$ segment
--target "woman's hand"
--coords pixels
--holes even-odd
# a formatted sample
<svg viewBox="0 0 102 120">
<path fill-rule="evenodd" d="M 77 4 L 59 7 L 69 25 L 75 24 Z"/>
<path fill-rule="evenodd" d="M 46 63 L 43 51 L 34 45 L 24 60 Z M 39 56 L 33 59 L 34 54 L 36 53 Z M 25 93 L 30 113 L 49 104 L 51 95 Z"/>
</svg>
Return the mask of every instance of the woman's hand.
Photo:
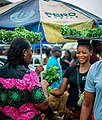
<svg viewBox="0 0 102 120">
<path fill-rule="evenodd" d="M 41 80 L 41 84 L 42 86 L 47 88 L 49 85 L 49 83 L 44 79 L 45 80 Z"/>
<path fill-rule="evenodd" d="M 49 86 L 49 83 L 45 80 L 41 80 L 41 83 L 42 89 L 46 97 L 47 99 L 48 97 L 47 87 Z"/>
<path fill-rule="evenodd" d="M 35 72 L 39 75 L 43 70 L 44 72 L 44 68 L 43 65 L 38 65 L 35 70 Z"/>
</svg>

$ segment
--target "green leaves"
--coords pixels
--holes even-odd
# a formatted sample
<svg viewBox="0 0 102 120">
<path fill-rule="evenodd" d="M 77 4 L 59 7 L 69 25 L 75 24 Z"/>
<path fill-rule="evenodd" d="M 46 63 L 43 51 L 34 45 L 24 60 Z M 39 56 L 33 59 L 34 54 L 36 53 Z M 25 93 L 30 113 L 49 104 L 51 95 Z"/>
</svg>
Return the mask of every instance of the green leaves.
<svg viewBox="0 0 102 120">
<path fill-rule="evenodd" d="M 20 37 L 24 38 L 28 40 L 32 43 L 36 43 L 42 40 L 42 34 L 40 33 L 35 32 L 26 30 L 24 26 L 19 26 L 15 28 L 14 31 L 1 29 L 0 32 L 0 40 L 2 40 L 6 42 L 12 41 L 14 39 L 18 37 Z"/>
<path fill-rule="evenodd" d="M 60 79 L 60 76 L 58 72 L 58 67 L 56 66 L 51 66 L 50 69 L 46 70 L 44 73 L 44 77 L 47 81 L 50 85 L 51 84 L 56 81 L 57 83 Z"/>
<path fill-rule="evenodd" d="M 49 86 L 47 89 L 48 94 L 49 94 L 53 91 L 52 90 Z"/>
<path fill-rule="evenodd" d="M 71 28 L 67 26 L 65 25 L 61 27 L 60 30 L 62 35 L 74 36 L 85 37 L 92 38 L 97 37 L 101 37 L 102 35 L 102 28 L 101 27 L 90 29 L 85 28 L 87 29 L 78 30 L 73 28 Z"/>
<path fill-rule="evenodd" d="M 69 28 L 69 27 L 65 25 L 66 26 L 62 26 L 60 29 L 62 35 L 67 35 L 74 36 L 72 35 L 77 36 L 75 35 L 79 36 L 80 35 L 80 31 L 73 28 Z"/>
</svg>

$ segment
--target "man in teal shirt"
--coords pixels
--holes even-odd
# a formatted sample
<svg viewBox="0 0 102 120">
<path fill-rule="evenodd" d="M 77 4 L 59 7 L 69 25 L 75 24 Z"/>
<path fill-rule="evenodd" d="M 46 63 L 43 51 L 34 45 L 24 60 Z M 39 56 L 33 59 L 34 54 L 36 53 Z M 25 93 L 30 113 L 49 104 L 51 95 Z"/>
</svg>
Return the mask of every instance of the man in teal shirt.
<svg viewBox="0 0 102 120">
<path fill-rule="evenodd" d="M 60 78 L 59 82 L 55 82 L 50 86 L 52 89 L 57 88 L 61 85 L 62 81 L 62 70 L 59 60 L 58 62 L 58 58 L 60 58 L 62 54 L 62 51 L 60 47 L 58 46 L 54 46 L 52 49 L 52 55 L 49 59 L 46 65 L 46 69 L 48 69 L 52 66 L 57 66 L 58 68 L 58 72 L 60 76 Z"/>
<path fill-rule="evenodd" d="M 59 73 L 60 77 L 60 78 L 59 82 L 55 82 L 49 87 L 52 89 L 59 88 L 62 82 L 62 69 L 59 61 L 58 58 L 60 58 L 62 54 L 62 51 L 60 47 L 58 46 L 54 46 L 52 49 L 52 55 L 49 59 L 46 65 L 46 69 L 48 69 L 52 66 L 57 66 L 58 68 L 58 72 L 56 73 Z M 50 94 L 48 99 L 50 107 L 52 108 L 52 110 L 57 112 L 58 118 L 63 116 L 65 114 L 66 110 L 66 104 L 68 96 L 68 92 L 66 90 L 62 96 L 56 97 Z M 56 119 L 57 119 L 57 117 L 53 118 Z"/>
</svg>

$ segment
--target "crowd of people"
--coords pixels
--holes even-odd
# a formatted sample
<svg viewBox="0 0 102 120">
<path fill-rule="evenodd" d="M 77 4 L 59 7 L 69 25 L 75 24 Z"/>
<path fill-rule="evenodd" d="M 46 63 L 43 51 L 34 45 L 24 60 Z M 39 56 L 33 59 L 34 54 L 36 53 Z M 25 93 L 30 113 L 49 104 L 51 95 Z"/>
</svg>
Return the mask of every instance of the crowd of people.
<svg viewBox="0 0 102 120">
<path fill-rule="evenodd" d="M 72 54 L 70 50 L 65 50 L 65 55 L 61 59 L 62 54 L 62 50 L 60 46 L 55 46 L 50 50 L 46 51 L 46 57 L 44 60 L 42 65 L 37 66 L 35 70 L 30 70 L 29 65 L 31 61 L 32 57 L 32 47 L 29 41 L 23 38 L 15 38 L 12 42 L 8 51 L 7 52 L 7 59 L 4 65 L 0 67 L 0 120 L 8 120 L 6 119 L 15 120 L 56 120 L 58 116 L 64 119 L 62 120 L 93 120 L 93 116 L 95 120 L 102 120 L 102 114 L 101 105 L 102 101 L 101 99 L 102 89 L 101 84 L 102 60 L 100 60 L 99 56 L 102 56 L 102 42 L 98 41 L 88 41 L 78 40 L 77 50 Z M 60 79 L 57 83 L 56 80 L 53 84 L 49 84 L 45 79 L 40 81 L 39 74 L 44 70 L 43 65 L 46 65 L 46 69 L 48 69 L 52 66 L 57 66 L 57 72 L 60 76 Z M 83 103 L 80 105 L 78 103 L 82 93 L 84 93 Z M 51 89 L 48 95 L 48 87 Z"/>
<path fill-rule="evenodd" d="M 80 115 L 81 107 L 77 105 L 77 103 L 81 92 L 82 93 L 84 90 L 85 83 L 86 79 L 86 76 L 91 65 L 90 62 L 90 56 L 92 55 L 92 51 L 91 46 L 89 42 L 85 43 L 80 41 L 78 43 L 76 56 L 79 62 L 80 63 L 74 66 L 71 66 L 67 68 L 63 76 L 63 80 L 59 88 L 57 89 L 55 89 L 50 93 L 56 96 L 58 96 L 63 95 L 63 94 L 66 90 L 68 86 L 69 83 L 70 86 L 68 92 L 69 94 L 68 99 L 66 105 L 67 103 L 67 109 L 68 109 L 66 113 L 66 116 L 63 118 L 66 120 L 66 119 L 70 120 L 79 119 L 80 117 Z M 78 77 L 78 81 L 77 79 Z M 78 86 L 79 84 L 79 88 Z"/>
<path fill-rule="evenodd" d="M 100 60 L 99 56 L 102 56 L 102 43 L 99 41 L 88 41 L 78 40 L 78 44 L 77 49 L 72 56 L 69 50 L 65 51 L 65 56 L 60 60 L 62 61 L 58 62 L 58 57 L 56 57 L 57 63 L 59 63 L 63 72 L 62 71 L 63 76 L 62 78 L 62 82 L 59 87 L 55 87 L 51 92 L 50 94 L 58 98 L 60 97 L 58 96 L 63 96 L 66 91 L 68 92 L 67 97 L 64 102 L 63 105 L 66 104 L 66 113 L 63 112 L 64 116 L 63 119 L 66 120 L 80 120 L 78 119 L 85 120 L 93 120 L 95 116 L 97 116 L 98 120 L 101 115 L 100 109 L 98 110 L 97 115 L 95 111 L 97 110 L 97 102 L 95 102 L 95 110 L 94 112 L 93 105 L 95 100 L 95 96 L 96 97 L 96 101 L 100 100 L 94 95 L 96 95 L 95 87 L 96 88 L 94 81 L 92 83 L 91 78 L 95 79 L 97 72 L 101 69 L 99 68 L 96 68 L 96 73 L 93 77 L 92 74 L 94 74 L 94 67 L 90 68 L 91 66 L 95 66 L 95 61 L 98 65 L 96 66 L 100 67 L 99 66 L 101 62 Z M 78 101 L 81 95 L 81 93 L 85 93 L 85 97 L 82 107 L 78 105 Z M 56 54 L 60 56 L 61 54 L 61 50 L 57 49 L 56 50 Z M 59 66 L 58 65 L 58 64 L 54 64 L 55 62 L 49 58 L 48 62 L 49 61 L 52 61 L 51 65 Z M 64 68 L 63 65 L 68 66 L 64 69 L 62 68 Z M 100 113 L 100 115 L 98 118 L 98 113 L 99 111 Z M 51 57 L 55 57 L 53 53 Z M 56 102 L 53 97 L 54 102 L 57 104 Z M 102 75 L 100 73 L 99 71 L 99 75 Z M 88 82 L 88 78 L 89 80 L 91 82 Z M 98 77 L 102 78 L 100 76 Z M 100 61 L 100 62 L 96 62 L 99 61 Z M 90 102 L 89 100 L 90 97 Z M 88 112 L 89 114 L 86 113 Z M 87 107 L 88 105 L 88 109 Z M 82 113 L 81 111 L 82 109 Z M 81 112 L 81 116 L 80 114 Z M 93 70 L 90 70 L 91 69 Z M 99 83 L 100 85 L 100 82 Z M 58 100 L 57 101 L 58 103 Z"/>
</svg>

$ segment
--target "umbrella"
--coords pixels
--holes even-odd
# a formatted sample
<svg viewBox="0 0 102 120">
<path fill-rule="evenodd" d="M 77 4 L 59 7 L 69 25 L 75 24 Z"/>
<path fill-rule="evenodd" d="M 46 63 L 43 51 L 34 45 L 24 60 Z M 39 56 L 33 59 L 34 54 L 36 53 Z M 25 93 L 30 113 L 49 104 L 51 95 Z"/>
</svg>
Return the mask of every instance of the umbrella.
<svg viewBox="0 0 102 120">
<path fill-rule="evenodd" d="M 43 39 L 42 44 L 40 41 L 40 46 L 41 62 L 42 60 L 42 45 L 43 41 L 46 41 L 48 43 L 56 43 L 67 42 L 68 40 L 63 38 L 63 37 L 60 32 L 60 28 L 62 25 L 66 25 L 79 29 L 86 28 L 90 28 L 98 26 L 101 24 L 102 24 L 102 19 L 86 11 L 71 4 L 57 0 L 24 0 L 26 1 L 14 3 L 0 8 L 0 29 L 8 29 L 12 30 L 17 26 L 25 26 L 28 30 L 36 32 L 42 32 L 42 37 Z"/>
<path fill-rule="evenodd" d="M 79 29 L 86 28 L 90 28 L 98 26 L 100 26 L 101 23 L 102 25 L 102 19 L 80 8 L 69 3 L 63 2 L 59 0 L 24 0 L 26 1 L 14 3 L 0 8 L 0 29 L 4 28 L 7 29 L 12 29 L 12 30 L 17 26 L 25 26 L 28 30 L 36 32 L 42 32 L 43 41 L 41 42 L 46 41 L 52 43 L 66 42 L 67 40 L 63 38 L 63 37 L 60 32 L 60 28 L 62 25 L 66 25 Z"/>
<path fill-rule="evenodd" d="M 38 43 L 34 44 L 32 44 L 32 46 L 33 50 L 40 49 L 40 44 Z M 42 44 L 42 49 L 48 50 L 46 49 L 51 49 L 51 46 L 47 46 L 46 44 Z"/>
<path fill-rule="evenodd" d="M 32 48 L 33 50 L 40 49 L 40 44 L 32 44 Z M 42 47 L 43 48 L 45 48 L 43 44 Z"/>
<path fill-rule="evenodd" d="M 73 43 L 68 43 L 64 44 L 63 48 L 61 49 L 68 50 L 66 49 L 71 50 L 76 50 L 77 48 L 77 44 L 79 43 L 75 42 L 71 42 Z"/>
</svg>

